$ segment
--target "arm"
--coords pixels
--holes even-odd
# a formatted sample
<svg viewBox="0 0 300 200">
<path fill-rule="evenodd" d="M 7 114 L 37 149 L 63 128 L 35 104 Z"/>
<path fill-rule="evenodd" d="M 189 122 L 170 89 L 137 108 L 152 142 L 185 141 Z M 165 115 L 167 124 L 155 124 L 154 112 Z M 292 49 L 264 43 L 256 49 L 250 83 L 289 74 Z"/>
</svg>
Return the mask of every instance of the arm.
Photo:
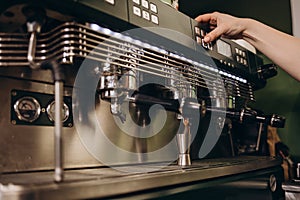
<svg viewBox="0 0 300 200">
<path fill-rule="evenodd" d="M 221 36 L 232 39 L 244 39 L 268 57 L 275 63 L 292 76 L 300 82 L 300 39 L 279 31 L 268 26 L 255 20 L 246 18 L 239 18 L 224 14 L 216 12 L 214 13 L 201 15 L 196 18 L 197 21 L 204 23 L 209 23 L 211 28 L 214 29 L 209 33 L 208 33 L 204 39 L 207 43 L 208 42 L 212 41 Z"/>
</svg>

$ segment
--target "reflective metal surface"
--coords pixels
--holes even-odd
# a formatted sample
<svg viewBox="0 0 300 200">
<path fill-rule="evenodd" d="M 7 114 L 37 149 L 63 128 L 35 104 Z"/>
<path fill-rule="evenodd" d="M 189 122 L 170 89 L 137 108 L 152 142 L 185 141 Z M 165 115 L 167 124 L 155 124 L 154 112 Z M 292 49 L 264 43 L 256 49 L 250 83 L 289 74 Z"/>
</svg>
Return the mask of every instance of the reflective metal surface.
<svg viewBox="0 0 300 200">
<path fill-rule="evenodd" d="M 2 199 L 77 199 L 100 198 L 110 199 L 116 197 L 117 199 L 136 198 L 141 194 L 140 198 L 156 198 L 178 193 L 193 189 L 206 188 L 211 186 L 211 184 L 215 185 L 238 180 L 276 172 L 279 161 L 275 159 L 263 157 L 239 157 L 241 158 L 223 159 L 211 159 L 194 162 L 193 166 L 183 167 L 172 165 L 160 169 L 160 163 L 142 165 L 124 166 L 124 168 L 136 168 L 136 172 L 141 168 L 150 168 L 159 170 L 151 173 L 126 173 L 108 168 L 104 167 L 100 168 L 76 170 L 67 170 L 65 176 L 65 182 L 57 184 L 53 183 L 51 172 L 37 172 L 2 175 L 0 189 Z M 170 188 L 160 192 L 154 189 L 162 188 L 166 186 Z M 257 183 L 255 187 L 260 187 Z"/>
<path fill-rule="evenodd" d="M 283 183 L 282 187 L 285 192 L 285 199 L 288 200 L 295 200 L 300 198 L 300 183 L 298 179 L 295 180 L 294 180 L 287 182 Z"/>
<path fill-rule="evenodd" d="M 274 158 L 259 156 L 248 157 L 242 156 L 232 157 L 238 153 L 239 137 L 234 138 L 234 126 L 260 122 L 266 127 L 269 123 L 281 126 L 283 120 L 275 115 L 265 116 L 247 108 L 247 104 L 255 100 L 253 90 L 262 88 L 267 81 L 263 78 L 272 76 L 267 74 L 269 67 L 264 70 L 268 76 L 261 76 L 257 70 L 261 59 L 228 40 L 225 47 L 217 49 L 216 44 L 203 43 L 204 30 L 197 22 L 158 0 L 146 1 L 107 1 L 89 0 L 81 1 L 65 0 L 61 1 L 47 0 L 39 2 L 28 0 L 2 2 L 0 12 L 0 106 L 0 199 L 78 199 L 101 198 L 155 198 L 192 189 L 206 188 L 216 184 L 259 176 L 268 176 L 279 171 L 280 160 Z M 49 71 L 49 63 L 57 63 L 56 67 L 65 77 L 58 80 L 54 78 L 58 75 Z M 239 63 L 234 60 L 237 48 L 243 52 L 243 63 Z M 150 18 L 149 11 L 156 21 L 148 20 L 136 14 L 139 9 Z M 171 24 L 167 15 L 176 16 L 176 22 Z M 128 30 L 134 27 L 149 27 L 153 28 L 134 29 L 134 34 Z M 237 131 L 240 137 L 245 131 Z M 232 47 L 231 55 L 226 51 Z M 263 142 L 258 139 L 257 146 Z M 258 138 L 263 133 L 260 129 Z"/>
</svg>

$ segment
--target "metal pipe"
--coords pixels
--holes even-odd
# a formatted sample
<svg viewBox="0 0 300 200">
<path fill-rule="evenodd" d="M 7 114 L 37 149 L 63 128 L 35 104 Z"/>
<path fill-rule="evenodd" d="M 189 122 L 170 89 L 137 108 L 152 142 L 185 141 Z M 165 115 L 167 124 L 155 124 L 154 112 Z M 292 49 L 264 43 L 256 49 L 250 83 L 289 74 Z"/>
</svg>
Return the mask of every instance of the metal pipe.
<svg viewBox="0 0 300 200">
<path fill-rule="evenodd" d="M 36 48 L 37 42 L 37 36 L 39 32 L 40 34 L 41 26 L 38 22 L 34 21 L 32 22 L 27 22 L 27 27 L 28 31 L 30 34 L 30 36 L 28 48 L 27 59 L 31 68 L 34 69 L 38 69 L 40 66 L 35 61 Z"/>
<path fill-rule="evenodd" d="M 64 177 L 63 162 L 63 145 L 62 141 L 63 121 L 63 99 L 64 81 L 65 77 L 64 76 L 63 67 L 60 66 L 56 61 L 52 60 L 53 61 L 49 61 L 42 63 L 41 68 L 44 69 L 49 69 L 52 71 L 53 81 L 54 79 L 55 97 L 55 106 L 54 127 L 54 160 L 55 164 L 54 181 L 57 182 L 62 182 Z"/>
<path fill-rule="evenodd" d="M 259 151 L 260 144 L 262 132 L 263 130 L 263 123 L 259 123 L 259 129 L 257 138 L 256 147 L 256 151 Z"/>
<path fill-rule="evenodd" d="M 63 151 L 62 146 L 63 148 L 62 141 L 62 129 L 63 123 L 62 125 L 63 107 L 63 82 L 61 81 L 55 81 L 55 123 L 54 140 L 55 146 L 54 144 L 55 152 L 55 171 L 54 178 L 55 182 L 62 182 L 63 180 Z"/>
</svg>

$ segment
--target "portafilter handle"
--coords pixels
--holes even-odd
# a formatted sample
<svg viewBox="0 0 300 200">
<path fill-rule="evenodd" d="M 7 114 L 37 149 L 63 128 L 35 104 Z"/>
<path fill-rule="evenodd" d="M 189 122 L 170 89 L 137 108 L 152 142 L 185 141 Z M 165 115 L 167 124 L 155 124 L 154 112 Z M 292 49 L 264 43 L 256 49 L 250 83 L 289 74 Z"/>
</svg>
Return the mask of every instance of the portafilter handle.
<svg viewBox="0 0 300 200">
<path fill-rule="evenodd" d="M 277 115 L 277 114 L 266 115 L 258 113 L 255 110 L 243 108 L 240 112 L 230 112 L 231 116 L 232 116 L 235 118 L 239 118 L 240 123 L 245 122 L 254 122 L 263 123 L 269 125 L 273 127 L 279 128 L 283 128 L 285 125 L 285 117 Z"/>
<path fill-rule="evenodd" d="M 276 70 L 278 69 L 277 65 L 276 65 L 272 63 L 270 64 L 268 64 L 260 66 L 257 71 L 260 77 L 260 78 L 264 79 L 268 79 L 277 75 L 278 71 Z"/>
<path fill-rule="evenodd" d="M 282 128 L 284 128 L 286 119 L 285 118 L 285 117 L 277 115 L 278 114 L 273 114 L 268 117 L 269 119 L 269 125 L 273 127 Z"/>
</svg>

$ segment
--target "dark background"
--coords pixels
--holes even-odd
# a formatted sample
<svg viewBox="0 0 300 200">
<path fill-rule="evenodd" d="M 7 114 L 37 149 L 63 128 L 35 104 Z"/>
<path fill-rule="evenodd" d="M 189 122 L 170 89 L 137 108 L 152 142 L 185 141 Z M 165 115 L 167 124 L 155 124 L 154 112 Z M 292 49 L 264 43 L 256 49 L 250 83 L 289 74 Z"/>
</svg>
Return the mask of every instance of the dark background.
<svg viewBox="0 0 300 200">
<path fill-rule="evenodd" d="M 197 15 L 216 11 L 228 13 L 240 17 L 250 17 L 261 21 L 276 28 L 286 32 L 291 33 L 292 31 L 291 23 L 290 2 L 289 0 L 205 0 L 207 1 L 199 0 L 179 0 L 179 7 L 180 11 L 188 15 L 194 19 Z"/>
</svg>

